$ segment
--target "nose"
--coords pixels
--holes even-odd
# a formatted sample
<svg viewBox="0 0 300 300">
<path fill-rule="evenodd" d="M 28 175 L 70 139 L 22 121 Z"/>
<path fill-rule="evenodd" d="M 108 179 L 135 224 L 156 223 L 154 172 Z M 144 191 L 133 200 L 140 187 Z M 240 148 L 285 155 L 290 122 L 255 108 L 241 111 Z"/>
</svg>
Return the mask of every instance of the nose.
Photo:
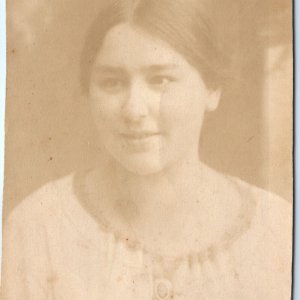
<svg viewBox="0 0 300 300">
<path fill-rule="evenodd" d="M 123 105 L 122 110 L 123 115 L 126 120 L 130 122 L 136 122 L 141 120 L 145 118 L 149 113 L 149 109 L 148 105 L 150 96 L 147 88 L 143 83 L 139 81 L 134 81 L 136 82 L 132 82 L 127 98 Z"/>
</svg>

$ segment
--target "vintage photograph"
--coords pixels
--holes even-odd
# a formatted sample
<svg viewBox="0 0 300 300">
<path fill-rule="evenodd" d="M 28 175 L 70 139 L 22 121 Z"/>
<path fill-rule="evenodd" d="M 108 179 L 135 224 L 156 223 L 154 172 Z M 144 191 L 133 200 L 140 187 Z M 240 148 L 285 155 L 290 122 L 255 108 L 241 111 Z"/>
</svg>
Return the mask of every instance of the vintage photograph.
<svg viewBox="0 0 300 300">
<path fill-rule="evenodd" d="M 1 280 L 1 300 L 146 300 L 291 300 L 293 227 L 293 52 L 292 1 L 286 0 L 63 0 L 9 0 L 7 4 L 7 68 L 5 134 L 5 167 Z"/>
</svg>

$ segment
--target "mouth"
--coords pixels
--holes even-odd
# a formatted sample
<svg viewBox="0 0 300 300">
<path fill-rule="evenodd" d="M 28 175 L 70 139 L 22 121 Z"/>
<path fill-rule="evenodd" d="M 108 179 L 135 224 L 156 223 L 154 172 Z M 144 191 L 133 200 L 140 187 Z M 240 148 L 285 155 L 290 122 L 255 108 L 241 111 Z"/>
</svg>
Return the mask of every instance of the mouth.
<svg viewBox="0 0 300 300">
<path fill-rule="evenodd" d="M 153 137 L 160 135 L 160 133 L 158 132 L 154 132 L 144 131 L 142 132 L 135 132 L 121 133 L 121 136 L 126 139 L 129 140 L 136 141 L 134 140 L 139 141 L 146 140 Z"/>
<path fill-rule="evenodd" d="M 121 137 L 124 143 L 124 146 L 128 149 L 135 151 L 141 152 L 148 151 L 154 147 L 156 147 L 159 140 L 159 138 L 161 134 L 160 132 L 150 131 L 140 131 L 138 132 L 124 132 L 120 134 Z"/>
</svg>

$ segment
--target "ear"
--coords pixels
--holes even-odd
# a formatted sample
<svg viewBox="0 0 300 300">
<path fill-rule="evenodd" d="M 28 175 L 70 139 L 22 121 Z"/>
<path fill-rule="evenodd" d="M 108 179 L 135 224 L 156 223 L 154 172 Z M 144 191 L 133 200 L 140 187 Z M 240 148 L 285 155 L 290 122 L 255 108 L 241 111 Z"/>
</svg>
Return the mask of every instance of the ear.
<svg viewBox="0 0 300 300">
<path fill-rule="evenodd" d="M 207 111 L 213 111 L 218 107 L 222 92 L 221 93 L 221 88 L 218 89 L 209 91 L 208 94 L 206 106 Z"/>
</svg>

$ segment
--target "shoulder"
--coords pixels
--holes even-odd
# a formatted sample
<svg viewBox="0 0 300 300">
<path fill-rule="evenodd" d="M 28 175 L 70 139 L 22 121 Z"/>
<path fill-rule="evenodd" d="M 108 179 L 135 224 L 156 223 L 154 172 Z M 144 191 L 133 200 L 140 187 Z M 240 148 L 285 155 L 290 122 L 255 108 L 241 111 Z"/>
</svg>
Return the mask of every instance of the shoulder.
<svg viewBox="0 0 300 300">
<path fill-rule="evenodd" d="M 239 221 L 246 223 L 245 230 L 243 231 L 242 237 L 246 238 L 248 243 L 249 243 L 251 239 L 259 243 L 262 241 L 275 245 L 277 249 L 282 248 L 287 249 L 287 245 L 289 247 L 288 251 L 290 251 L 292 238 L 293 214 L 293 204 L 275 194 L 258 187 L 250 184 L 238 178 L 227 175 L 216 173 L 214 177 L 218 187 L 218 195 L 226 194 L 227 199 L 227 203 L 233 202 L 238 203 L 239 210 Z"/>
<path fill-rule="evenodd" d="M 222 233 L 226 229 L 233 234 L 231 240 L 240 247 L 249 247 L 249 244 L 261 243 L 264 240 L 275 246 L 279 249 L 281 246 L 286 249 L 286 245 L 290 245 L 292 238 L 292 222 L 293 212 L 291 203 L 272 193 L 250 184 L 236 177 L 220 173 L 214 170 L 206 166 L 205 177 L 207 184 L 206 192 L 207 198 L 212 205 L 214 215 L 214 219 L 218 220 L 215 227 L 220 227 L 219 231 Z"/>
<path fill-rule="evenodd" d="M 286 237 L 291 239 L 292 233 L 293 207 L 291 203 L 275 194 L 255 186 L 249 184 L 237 178 L 229 177 L 229 178 L 236 186 L 239 191 L 243 201 L 251 201 L 255 207 L 252 221 L 253 225 L 253 228 L 258 228 L 266 232 L 272 233 L 277 235 L 277 238 L 284 234 L 289 233 Z"/>
<path fill-rule="evenodd" d="M 257 286 L 257 293 L 260 292 L 267 297 L 271 294 L 282 299 L 288 299 L 290 294 L 292 263 L 293 208 L 291 203 L 272 193 L 246 183 L 236 178 L 230 178 L 240 191 L 242 201 L 246 201 L 253 204 L 252 216 L 249 220 L 247 230 L 244 231 L 234 244 L 231 252 L 238 267 L 241 278 L 246 282 L 250 283 L 249 288 L 253 286 Z"/>
<path fill-rule="evenodd" d="M 291 244 L 292 238 L 293 214 L 293 207 L 291 203 L 284 199 L 270 192 L 249 184 L 235 177 L 228 177 L 228 180 L 234 184 L 239 192 L 241 202 L 246 204 L 246 207 L 252 207 L 252 215 L 249 221 L 249 227 L 245 234 L 248 239 L 252 238 L 258 241 L 271 242 L 278 248 L 281 244 L 285 249 L 287 244 Z"/>
<path fill-rule="evenodd" d="M 75 196 L 73 189 L 73 183 L 74 173 L 47 183 L 21 201 L 21 202 L 10 214 L 4 224 L 4 229 L 11 227 L 29 225 L 34 222 L 35 223 L 44 223 L 48 219 L 54 218 L 54 219 L 60 215 L 60 211 L 63 204 L 66 201 L 72 202 Z"/>
</svg>

